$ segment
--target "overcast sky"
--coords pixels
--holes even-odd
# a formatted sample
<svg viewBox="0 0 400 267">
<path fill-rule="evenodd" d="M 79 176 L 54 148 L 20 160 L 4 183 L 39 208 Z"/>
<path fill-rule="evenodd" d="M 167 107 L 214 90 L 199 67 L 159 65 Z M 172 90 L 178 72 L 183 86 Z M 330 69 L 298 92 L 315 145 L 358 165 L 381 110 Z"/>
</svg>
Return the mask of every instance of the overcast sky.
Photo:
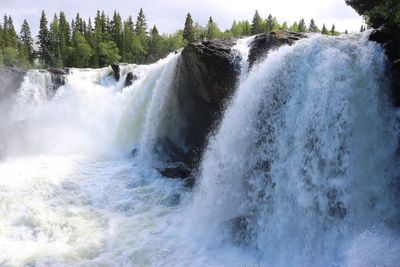
<svg viewBox="0 0 400 267">
<path fill-rule="evenodd" d="M 131 15 L 136 18 L 139 8 L 143 7 L 149 26 L 156 24 L 160 32 L 170 33 L 175 31 L 183 26 L 187 12 L 191 13 L 194 20 L 205 26 L 210 15 L 222 30 L 229 28 L 234 20 L 251 20 L 256 8 L 262 17 L 266 18 L 269 14 L 275 15 L 280 23 L 286 20 L 290 23 L 297 21 L 301 18 L 305 18 L 308 26 L 309 19 L 314 18 L 320 28 L 324 22 L 329 29 L 334 22 L 338 31 L 358 31 L 362 23 L 362 19 L 352 8 L 347 6 L 344 0 L 60 0 L 0 0 L 0 14 L 5 13 L 12 16 L 18 33 L 24 18 L 28 19 L 33 35 L 37 34 L 41 10 L 45 10 L 48 20 L 52 20 L 54 13 L 61 10 L 66 13 L 68 20 L 73 19 L 78 11 L 83 18 L 94 17 L 97 9 L 103 10 L 111 17 L 115 8 L 124 19 Z"/>
</svg>

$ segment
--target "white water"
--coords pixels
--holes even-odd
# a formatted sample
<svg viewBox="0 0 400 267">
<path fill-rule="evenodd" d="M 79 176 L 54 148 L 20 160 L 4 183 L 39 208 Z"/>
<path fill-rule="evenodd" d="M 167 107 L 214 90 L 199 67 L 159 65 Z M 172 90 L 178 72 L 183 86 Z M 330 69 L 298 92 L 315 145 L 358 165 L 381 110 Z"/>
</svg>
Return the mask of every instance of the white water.
<svg viewBox="0 0 400 267">
<path fill-rule="evenodd" d="M 221 126 L 211 139 L 200 169 L 200 182 L 188 215 L 188 231 L 196 232 L 197 238 L 207 243 L 212 247 L 224 247 L 226 243 L 235 243 L 252 251 L 255 255 L 253 265 L 269 266 L 400 266 L 399 198 L 396 186 L 399 167 L 396 152 L 398 145 L 398 124 L 394 109 L 389 104 L 389 88 L 385 78 L 386 60 L 382 51 L 377 44 L 367 42 L 366 38 L 327 38 L 318 35 L 299 42 L 291 47 L 284 47 L 273 53 L 251 73 L 248 78 L 240 87 L 232 105 L 228 108 Z"/>
<path fill-rule="evenodd" d="M 398 201 L 392 193 L 394 173 L 398 171 L 396 153 L 398 127 L 395 112 L 389 105 L 385 75 L 385 59 L 380 48 L 366 40 L 314 37 L 271 54 L 249 74 L 247 60 L 249 39 L 239 40 L 235 48 L 242 57 L 238 91 L 219 128 L 211 139 L 200 169 L 200 183 L 194 192 L 187 191 L 180 181 L 162 178 L 152 166 L 157 160 L 152 150 L 157 139 L 166 136 L 179 143 L 178 120 L 174 73 L 179 55 L 173 55 L 150 66 L 127 65 L 122 67 L 122 79 L 117 83 L 109 75 L 110 69 L 91 70 L 72 69 L 66 83 L 52 98 L 48 90 L 47 73 L 29 72 L 5 121 L 0 123 L 6 158 L 0 165 L 0 266 L 344 266 L 348 267 L 397 266 L 400 254 Z M 127 71 L 132 71 L 138 78 L 131 87 L 122 89 Z M 248 227 L 240 232 L 232 227 L 232 219 L 240 216 Z M 133 147 L 140 149 L 134 160 L 128 156 Z"/>
</svg>

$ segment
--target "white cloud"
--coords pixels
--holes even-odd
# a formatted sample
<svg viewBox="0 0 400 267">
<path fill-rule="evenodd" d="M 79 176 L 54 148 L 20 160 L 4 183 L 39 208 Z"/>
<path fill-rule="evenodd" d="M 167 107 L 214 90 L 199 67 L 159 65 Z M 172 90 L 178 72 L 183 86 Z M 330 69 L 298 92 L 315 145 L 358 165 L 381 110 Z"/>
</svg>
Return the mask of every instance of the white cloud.
<svg viewBox="0 0 400 267">
<path fill-rule="evenodd" d="M 337 29 L 341 31 L 347 30 L 352 31 L 358 31 L 363 20 L 350 7 L 346 6 L 344 0 L 224 0 L 126 0 L 66 0 L 62 1 L 56 0 L 43 0 L 39 1 L 25 0 L 0 0 L 2 12 L 12 15 L 17 30 L 25 17 L 31 26 L 33 34 L 37 33 L 41 9 L 44 9 L 50 21 L 55 13 L 64 10 L 69 20 L 75 17 L 76 11 L 85 18 L 94 17 L 97 9 L 104 10 L 111 16 L 115 8 L 125 18 L 131 14 L 135 19 L 140 7 L 143 7 L 150 27 L 155 23 L 161 32 L 172 32 L 183 26 L 187 12 L 191 12 L 194 20 L 204 25 L 211 15 L 222 29 L 229 28 L 233 20 L 251 19 L 256 8 L 264 18 L 271 14 L 277 17 L 280 22 L 287 21 L 291 23 L 303 17 L 307 22 L 313 17 L 321 27 L 324 22 L 329 29 L 334 22 Z"/>
</svg>

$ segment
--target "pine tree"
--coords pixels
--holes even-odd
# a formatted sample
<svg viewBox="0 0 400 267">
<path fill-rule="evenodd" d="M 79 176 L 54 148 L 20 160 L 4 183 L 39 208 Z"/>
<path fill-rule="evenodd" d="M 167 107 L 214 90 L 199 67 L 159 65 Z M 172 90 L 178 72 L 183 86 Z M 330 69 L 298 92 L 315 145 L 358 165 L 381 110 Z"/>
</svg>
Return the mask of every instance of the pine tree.
<svg viewBox="0 0 400 267">
<path fill-rule="evenodd" d="M 15 30 L 11 16 L 4 15 L 3 27 L 2 34 L 2 40 L 3 46 L 4 48 L 9 47 L 16 49 L 17 48 L 18 38 L 18 37 Z"/>
<path fill-rule="evenodd" d="M 322 29 L 321 33 L 325 35 L 329 35 L 329 33 L 324 23 Z"/>
<path fill-rule="evenodd" d="M 305 25 L 305 21 L 303 18 L 299 21 L 298 28 L 298 32 L 306 32 L 307 30 L 306 23 Z"/>
<path fill-rule="evenodd" d="M 256 10 L 252 20 L 251 29 L 251 34 L 256 35 L 254 34 L 259 34 L 263 32 L 263 23 L 262 19 L 257 10 Z"/>
<path fill-rule="evenodd" d="M 335 25 L 333 24 L 330 32 L 332 36 L 336 35 Z"/>
<path fill-rule="evenodd" d="M 59 21 L 57 15 L 55 14 L 52 22 L 50 25 L 50 31 L 49 35 L 50 45 L 51 58 L 52 60 L 50 65 L 53 66 L 59 67 L 63 67 L 61 56 L 60 47 L 60 43 L 59 36 L 60 38 L 59 25 Z"/>
<path fill-rule="evenodd" d="M 184 27 L 183 34 L 183 38 L 188 42 L 190 42 L 194 40 L 195 38 L 193 25 L 193 21 L 190 13 L 188 13 L 186 17 L 185 25 Z"/>
<path fill-rule="evenodd" d="M 284 30 L 288 30 L 288 24 L 285 20 L 282 24 L 281 29 Z"/>
<path fill-rule="evenodd" d="M 309 27 L 309 31 L 312 32 L 318 32 L 319 30 L 316 24 L 315 23 L 314 19 L 311 19 Z"/>
<path fill-rule="evenodd" d="M 3 48 L 3 27 L 1 23 L 0 24 L 0 48 L 1 60 L 2 58 L 2 54 L 1 52 Z M 2 59 L 0 62 L 0 66 L 2 63 Z"/>
<path fill-rule="evenodd" d="M 42 10 L 40 22 L 38 38 L 39 52 L 39 57 L 42 61 L 43 63 L 48 65 L 51 63 L 50 44 L 50 34 L 47 25 L 48 22 L 44 11 Z"/>
<path fill-rule="evenodd" d="M 68 48 L 70 63 L 71 66 L 78 67 L 89 67 L 90 63 L 90 60 L 93 54 L 93 52 L 90 46 L 85 39 L 83 35 L 80 31 L 76 31 L 73 37 L 72 44 L 72 46 Z"/>
<path fill-rule="evenodd" d="M 274 19 L 270 13 L 266 21 L 267 31 L 268 32 L 272 32 L 274 28 Z"/>
<path fill-rule="evenodd" d="M 156 28 L 155 24 L 150 33 L 149 55 L 148 63 L 149 62 L 153 62 L 161 58 L 162 56 L 161 50 L 162 50 L 161 36 L 159 34 L 157 27 Z"/>
<path fill-rule="evenodd" d="M 297 22 L 294 22 L 289 29 L 291 32 L 298 32 L 298 30 L 299 26 Z"/>
<path fill-rule="evenodd" d="M 111 21 L 111 38 L 116 44 L 120 52 L 121 51 L 123 50 L 123 31 L 122 20 L 120 14 L 115 11 L 114 11 L 112 20 Z"/>
<path fill-rule="evenodd" d="M 20 38 L 21 50 L 27 57 L 31 65 L 32 64 L 33 64 L 35 57 L 35 53 L 33 47 L 33 40 L 31 36 L 31 33 L 29 25 L 27 21 L 25 20 L 24 19 L 22 26 L 21 25 Z"/>
<path fill-rule="evenodd" d="M 62 60 L 63 63 L 66 64 L 68 60 L 68 45 L 69 47 L 71 43 L 70 30 L 70 26 L 68 22 L 64 13 L 65 12 L 60 12 L 59 15 L 59 40 L 60 52 Z"/>
<path fill-rule="evenodd" d="M 142 8 L 141 8 L 137 17 L 136 25 L 135 29 L 135 33 L 140 36 L 140 35 L 147 34 L 147 24 L 145 16 Z"/>
<path fill-rule="evenodd" d="M 211 16 L 210 17 L 207 24 L 206 31 L 206 35 L 205 37 L 209 40 L 214 39 L 220 36 L 220 32 L 221 33 L 217 25 L 213 20 Z"/>
<path fill-rule="evenodd" d="M 73 34 L 79 31 L 80 32 L 83 34 L 84 32 L 83 26 L 83 22 L 82 18 L 81 18 L 79 13 L 77 13 L 75 19 L 74 19 L 72 24 L 71 22 Z"/>
</svg>

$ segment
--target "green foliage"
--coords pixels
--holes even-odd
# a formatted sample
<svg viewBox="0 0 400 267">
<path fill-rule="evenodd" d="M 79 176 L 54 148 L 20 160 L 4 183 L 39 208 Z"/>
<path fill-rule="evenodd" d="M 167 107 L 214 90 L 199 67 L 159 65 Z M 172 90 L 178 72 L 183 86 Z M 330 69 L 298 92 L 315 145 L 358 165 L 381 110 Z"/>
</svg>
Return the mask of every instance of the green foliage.
<svg viewBox="0 0 400 267">
<path fill-rule="evenodd" d="M 121 59 L 117 45 L 112 41 L 107 41 L 99 44 L 99 57 L 100 65 L 108 65 L 117 62 Z"/>
<path fill-rule="evenodd" d="M 263 20 L 262 19 L 257 10 L 256 10 L 252 20 L 251 29 L 251 34 L 256 35 L 254 34 L 259 34 L 263 32 L 264 32 Z"/>
<path fill-rule="evenodd" d="M 368 25 L 374 27 L 378 27 L 384 24 L 391 26 L 400 25 L 400 0 L 345 0 L 347 5 L 352 6 L 358 13 L 364 17 Z"/>
<path fill-rule="evenodd" d="M 19 48 L 19 52 L 22 56 L 21 57 L 25 58 L 25 56 L 28 60 L 30 64 L 33 64 L 35 57 L 35 52 L 33 46 L 33 40 L 31 36 L 31 33 L 30 28 L 28 23 L 25 19 L 21 27 L 19 44 L 20 42 Z"/>
<path fill-rule="evenodd" d="M 191 42 L 191 41 L 195 40 L 195 33 L 193 23 L 193 21 L 190 13 L 188 13 L 186 19 L 183 32 L 183 37 L 187 42 Z"/>
<path fill-rule="evenodd" d="M 303 18 L 299 21 L 298 28 L 298 32 L 306 32 L 307 30 L 306 23 L 305 25 L 305 21 Z"/>
<path fill-rule="evenodd" d="M 329 32 L 326 27 L 324 23 L 322 29 L 321 33 L 325 35 L 329 35 Z"/>
<path fill-rule="evenodd" d="M 82 67 L 82 68 L 91 66 L 90 65 L 90 60 L 93 54 L 92 48 L 90 46 L 85 39 L 83 35 L 80 31 L 76 31 L 73 37 L 72 44 L 72 46 L 68 48 L 69 56 L 70 66 L 78 67 Z"/>
<path fill-rule="evenodd" d="M 289 30 L 292 32 L 298 32 L 299 26 L 297 22 L 295 22 L 290 26 Z"/>
<path fill-rule="evenodd" d="M 147 24 L 145 16 L 142 8 L 141 8 L 137 17 L 135 31 L 136 34 L 140 36 L 141 35 L 147 34 Z"/>
<path fill-rule="evenodd" d="M 274 30 L 280 29 L 281 26 L 279 24 L 276 18 L 277 17 L 274 17 L 270 14 L 266 20 L 265 23 L 265 31 L 268 32 L 272 32 Z"/>
<path fill-rule="evenodd" d="M 220 30 L 217 25 L 213 20 L 212 17 L 210 17 L 207 24 L 206 31 L 206 39 L 210 40 L 213 39 L 220 37 L 222 35 Z"/>
<path fill-rule="evenodd" d="M 234 21 L 229 29 L 221 31 L 211 16 L 205 26 L 193 21 L 191 14 L 187 14 L 184 28 L 172 34 L 160 34 L 155 24 L 148 32 L 146 18 L 141 8 L 134 23 L 131 15 L 124 22 L 119 13 L 115 10 L 111 19 L 102 10 L 97 10 L 93 22 L 90 18 L 86 21 L 78 12 L 70 24 L 64 13 L 55 14 L 49 26 L 45 12 L 41 12 L 38 40 L 38 53 L 36 54 L 33 48 L 33 43 L 28 23 L 24 20 L 19 37 L 16 35 L 11 16 L 4 15 L 3 26 L 0 22 L 0 63 L 29 67 L 35 65 L 42 67 L 101 67 L 121 60 L 128 63 L 151 63 L 182 47 L 190 41 L 220 38 L 229 38 L 269 32 L 281 29 L 288 29 L 295 32 L 308 30 L 303 19 L 288 27 L 287 21 L 280 25 L 277 19 L 270 14 L 266 19 L 262 18 L 256 10 L 251 23 L 247 20 Z M 310 31 L 318 32 L 318 28 L 312 19 L 310 25 Z M 324 34 L 330 34 L 325 26 Z M 39 63 L 35 63 L 36 55 L 39 59 Z M 334 35 L 339 34 L 333 30 Z"/>
<path fill-rule="evenodd" d="M 6 66 L 18 66 L 19 60 L 17 49 L 16 49 L 12 47 L 7 47 L 3 49 L 3 64 Z"/>
<path fill-rule="evenodd" d="M 50 33 L 47 26 L 47 19 L 44 11 L 42 10 L 39 29 L 38 40 L 37 44 L 39 45 L 39 58 L 42 62 L 42 63 L 46 65 L 50 65 L 52 59 L 51 54 Z"/>
<path fill-rule="evenodd" d="M 309 31 L 312 32 L 319 32 L 318 26 L 316 24 L 314 20 L 315 19 L 311 19 L 309 27 Z"/>
</svg>

